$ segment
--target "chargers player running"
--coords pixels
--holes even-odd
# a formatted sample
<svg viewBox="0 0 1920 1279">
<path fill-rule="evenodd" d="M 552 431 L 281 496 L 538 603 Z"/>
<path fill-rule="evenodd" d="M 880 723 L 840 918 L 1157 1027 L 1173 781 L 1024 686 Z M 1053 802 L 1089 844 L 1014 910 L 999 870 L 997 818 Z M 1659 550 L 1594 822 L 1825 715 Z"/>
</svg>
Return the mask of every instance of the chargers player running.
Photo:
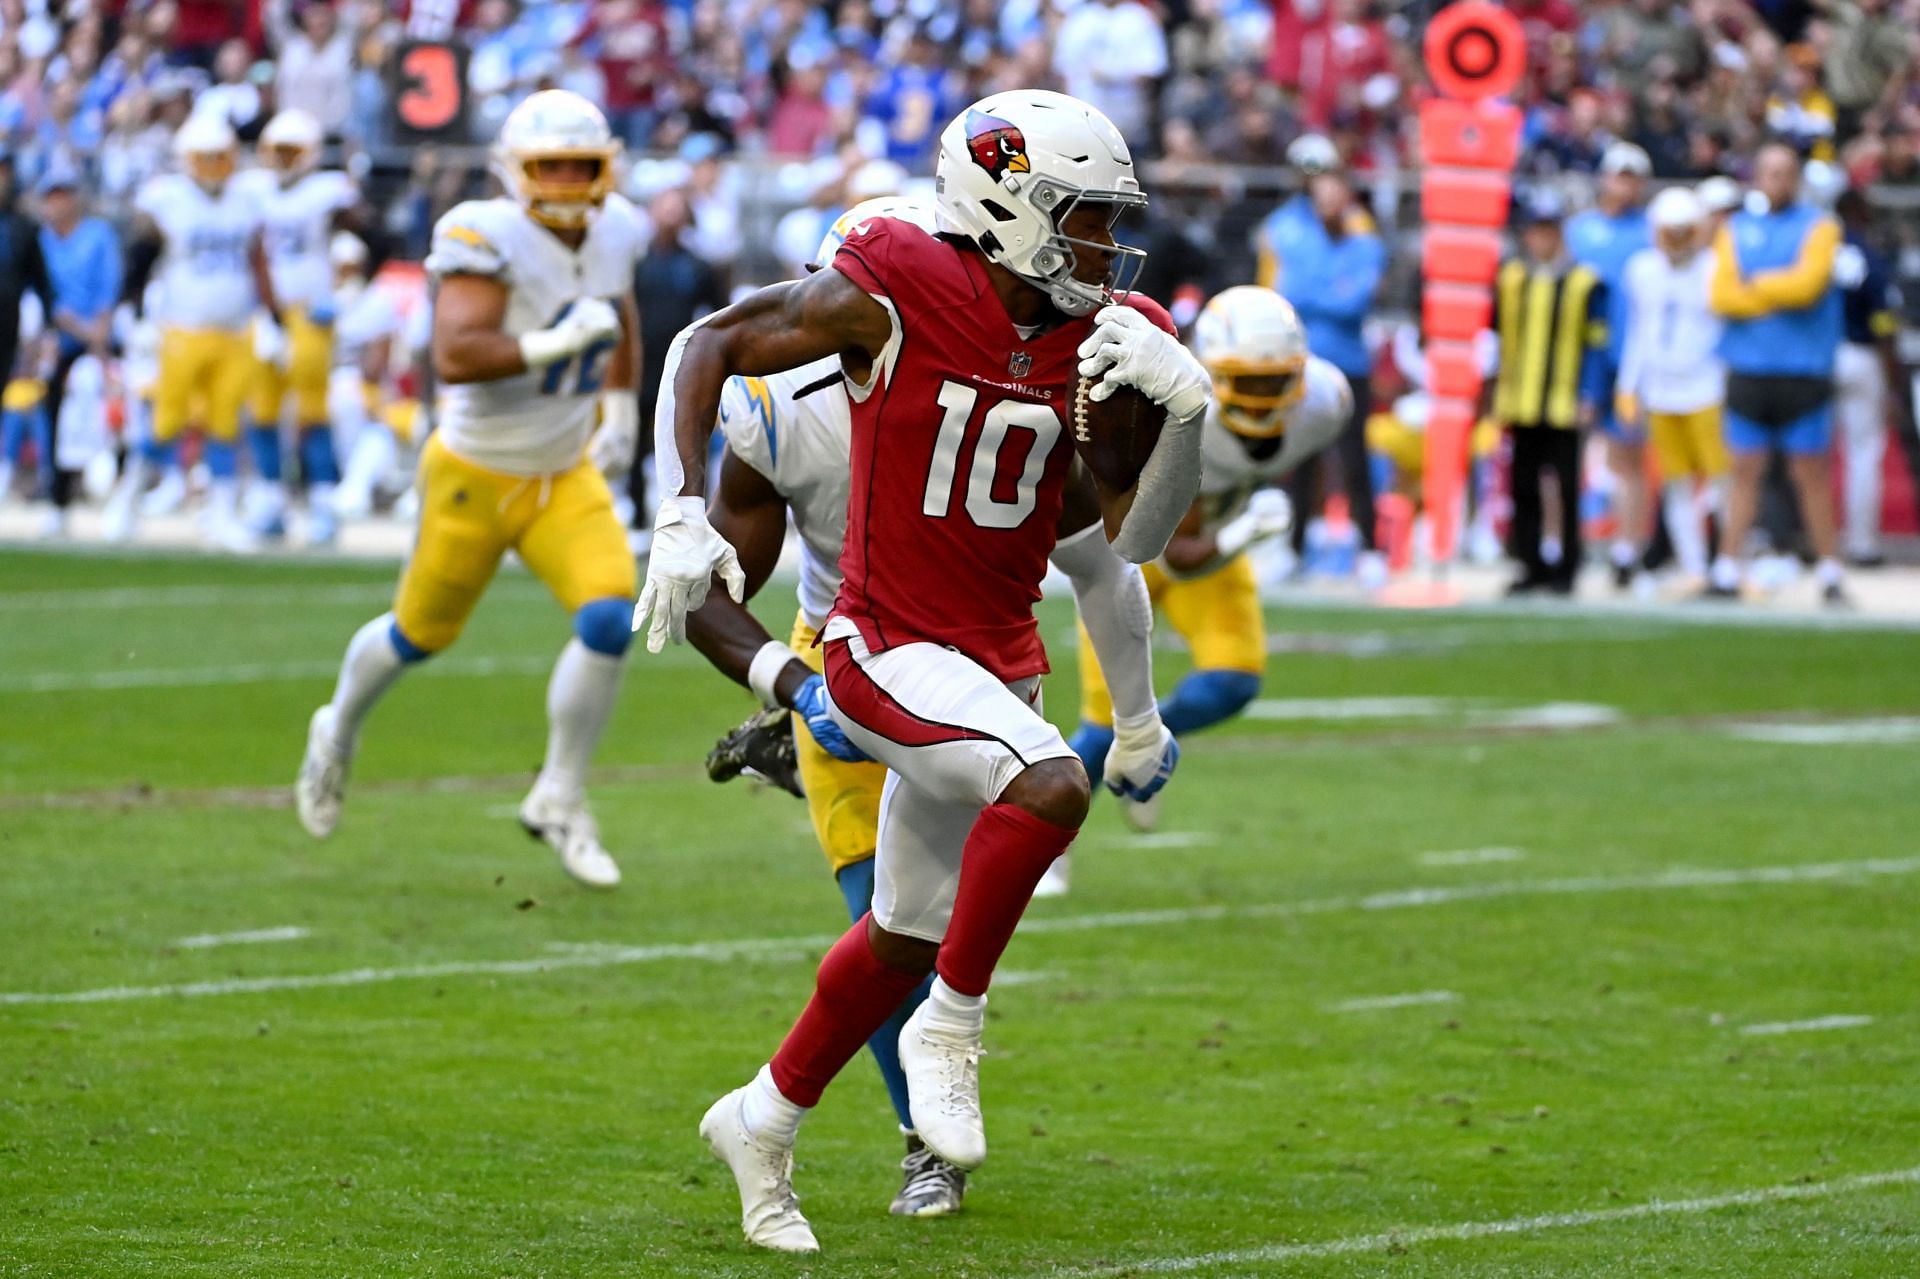
<svg viewBox="0 0 1920 1279">
<path fill-rule="evenodd" d="M 131 460 L 105 517 L 108 538 L 121 541 L 131 536 L 141 492 L 156 475 L 162 484 L 149 505 L 162 508 L 185 496 L 185 479 L 176 462 L 177 440 L 190 421 L 197 420 L 206 432 L 205 460 L 212 477 L 208 532 L 218 544 L 243 551 L 253 544 L 237 517 L 236 439 L 253 356 L 252 335 L 276 305 L 261 239 L 261 212 L 255 190 L 237 178 L 238 141 L 224 117 L 203 113 L 190 117 L 173 137 L 173 151 L 181 171 L 150 178 L 137 195 L 130 265 L 123 296 L 136 320 L 143 320 L 148 285 L 157 264 L 159 274 L 158 355 L 151 434 Z"/>
<path fill-rule="evenodd" d="M 1223 721 L 1238 713 L 1258 694 L 1266 660 L 1266 632 L 1248 548 L 1291 529 L 1291 509 L 1285 494 L 1272 486 L 1337 439 L 1352 410 L 1352 394 L 1344 374 L 1326 360 L 1309 356 L 1303 327 L 1290 303 L 1267 288 L 1240 286 L 1225 290 L 1206 305 L 1193 330 L 1196 353 L 1213 378 L 1214 399 L 1204 427 L 1200 493 L 1159 559 L 1144 568 L 1150 598 L 1191 648 L 1194 666 L 1161 709 L 1165 724 L 1178 737 Z M 1091 774 L 1099 772 L 1114 738 L 1115 714 L 1100 664 L 1082 633 L 1082 722 L 1071 743 Z M 1152 803 L 1121 806 L 1129 822 L 1145 828 L 1155 819 Z"/>
<path fill-rule="evenodd" d="M 436 283 L 431 353 L 442 387 L 437 430 L 425 447 L 419 473 L 420 511 L 415 547 L 390 612 L 366 624 L 351 638 L 332 700 L 314 711 L 296 793 L 299 818 L 310 833 L 323 838 L 335 828 L 360 727 L 376 701 L 404 671 L 454 642 L 506 551 L 512 548 L 573 615 L 575 634 L 558 659 L 548 691 L 549 737 L 545 763 L 518 815 L 527 830 L 553 847 L 570 876 L 593 887 L 617 885 L 619 869 L 602 846 L 584 795 L 585 771 L 613 706 L 630 636 L 636 572 L 602 472 L 629 464 L 637 432 L 637 330 L 629 290 L 645 236 L 633 206 L 612 192 L 618 148 L 600 111 L 575 93 L 546 90 L 517 106 L 504 124 L 493 162 L 509 197 L 459 204 L 437 224 L 426 268 Z"/>
<path fill-rule="evenodd" d="M 355 182 L 343 172 L 318 168 L 324 135 L 317 118 L 292 108 L 274 115 L 262 132 L 257 151 L 265 167 L 243 175 L 261 208 L 264 246 L 273 279 L 276 313 L 261 325 L 251 380 L 252 451 L 262 488 L 255 530 L 270 537 L 284 534 L 286 495 L 282 485 L 281 423 L 288 399 L 294 405 L 301 478 L 307 486 L 310 544 L 331 544 L 338 530 L 331 498 L 341 475 L 327 406 L 336 312 L 329 244 L 342 216 L 360 199 Z"/>
<path fill-rule="evenodd" d="M 1125 141 L 1099 111 L 1060 93 L 1018 89 L 982 99 L 943 131 L 937 165 L 939 238 L 886 218 L 855 227 L 827 271 L 761 291 L 682 333 L 668 357 L 673 413 L 660 418 L 661 507 L 637 624 L 651 616 L 650 650 L 684 634 L 685 611 L 702 603 L 716 571 L 737 601 L 745 584 L 736 552 L 707 522 L 702 495 L 707 442 L 728 376 L 769 374 L 838 356 L 852 406 L 852 474 L 841 588 L 824 631 L 826 710 L 852 744 L 889 767 L 881 809 L 873 910 L 832 948 L 819 969 L 817 992 L 767 1067 L 707 1111 L 700 1132 L 736 1176 L 748 1240 L 784 1251 L 819 1247 L 793 1196 L 790 1159 L 800 1120 L 831 1080 L 931 970 L 933 989 L 898 1037 L 915 1132 L 938 1157 L 969 1170 L 986 1158 L 977 1081 L 987 986 L 1040 876 L 1077 834 L 1091 799 L 1086 769 L 1035 707 L 1046 658 L 1032 609 L 1054 539 L 1072 457 L 1064 429 L 1079 377 L 1097 379 L 1095 397 L 1131 385 L 1165 408 L 1168 420 L 1133 489 L 1099 494 L 1115 551 L 1137 563 L 1158 556 L 1195 495 L 1208 378 L 1153 304 L 1112 305 L 1114 270 L 1144 255 L 1113 243 L 1112 220 L 1143 202 Z M 1144 786 L 1166 768 L 1170 738 L 1162 728 L 1149 740 L 1116 742 L 1110 769 Z"/>
<path fill-rule="evenodd" d="M 851 745 L 825 708 L 824 653 L 814 644 L 842 582 L 837 563 L 844 545 L 850 477 L 851 412 L 836 356 L 765 378 L 729 378 L 720 406 L 720 427 L 728 443 L 709 515 L 714 528 L 738 552 L 751 599 L 778 562 L 790 512 L 801 537 L 800 606 L 787 644 L 773 639 L 750 611 L 718 592 L 688 618 L 688 638 L 724 673 L 754 691 L 768 708 L 788 708 L 810 731 L 790 731 L 814 830 L 856 923 L 871 911 L 884 765 L 843 758 Z M 1117 697 L 1148 740 L 1162 741 L 1153 700 L 1146 586 L 1138 570 L 1122 561 L 1106 542 L 1090 480 L 1076 474 L 1070 484 L 1051 560 L 1070 577 L 1098 649 L 1121 675 Z M 937 1216 L 959 1210 L 966 1187 L 966 1173 L 928 1149 L 915 1133 L 897 1045 L 901 1029 L 930 989 L 931 979 L 921 982 L 869 1041 L 908 1143 L 903 1187 L 889 1208 L 896 1215 Z M 934 210 L 918 202 L 885 197 L 863 203 L 842 216 L 821 246 L 816 263 L 827 268 L 847 234 L 875 218 L 892 217 L 933 234 Z M 1151 794 L 1165 775 L 1159 773 L 1134 793 Z M 1116 773 L 1108 783 L 1119 791 L 1128 782 Z"/>
</svg>

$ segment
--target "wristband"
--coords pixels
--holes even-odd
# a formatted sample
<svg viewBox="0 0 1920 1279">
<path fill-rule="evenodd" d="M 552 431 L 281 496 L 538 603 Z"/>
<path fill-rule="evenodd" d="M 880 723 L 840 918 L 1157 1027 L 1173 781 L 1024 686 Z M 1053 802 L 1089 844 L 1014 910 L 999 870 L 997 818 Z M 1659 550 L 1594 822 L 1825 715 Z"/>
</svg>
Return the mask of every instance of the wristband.
<svg viewBox="0 0 1920 1279">
<path fill-rule="evenodd" d="M 778 708 L 781 704 L 776 697 L 775 684 L 789 663 L 800 659 L 788 645 L 770 639 L 756 653 L 750 665 L 747 678 L 749 687 L 767 708 Z"/>
<path fill-rule="evenodd" d="M 523 361 L 530 369 L 552 364 L 571 356 L 581 350 L 580 333 L 576 330 L 555 328 L 537 330 L 521 335 L 517 341 Z"/>
</svg>

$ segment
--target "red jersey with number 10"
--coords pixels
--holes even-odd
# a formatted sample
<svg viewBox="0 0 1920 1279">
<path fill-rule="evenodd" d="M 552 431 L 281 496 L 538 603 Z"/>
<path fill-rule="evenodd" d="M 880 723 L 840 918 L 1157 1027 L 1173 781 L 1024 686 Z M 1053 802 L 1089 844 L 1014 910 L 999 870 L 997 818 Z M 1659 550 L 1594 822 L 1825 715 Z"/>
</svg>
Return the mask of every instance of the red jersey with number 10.
<svg viewBox="0 0 1920 1279">
<path fill-rule="evenodd" d="M 873 219 L 852 229 L 832 265 L 888 309 L 894 319 L 894 340 L 876 357 L 867 386 L 848 385 L 852 414 L 851 490 L 836 615 L 854 623 L 872 652 L 922 640 L 952 647 L 1008 682 L 1049 669 L 1033 610 L 1055 538 L 1072 451 L 1069 427 L 1077 381 L 1078 347 L 1094 327 L 1092 317 L 1074 318 L 1025 340 L 1010 321 L 977 251 L 895 219 Z M 1162 307 L 1137 296 L 1128 301 L 1171 334 L 1175 328 Z"/>
</svg>

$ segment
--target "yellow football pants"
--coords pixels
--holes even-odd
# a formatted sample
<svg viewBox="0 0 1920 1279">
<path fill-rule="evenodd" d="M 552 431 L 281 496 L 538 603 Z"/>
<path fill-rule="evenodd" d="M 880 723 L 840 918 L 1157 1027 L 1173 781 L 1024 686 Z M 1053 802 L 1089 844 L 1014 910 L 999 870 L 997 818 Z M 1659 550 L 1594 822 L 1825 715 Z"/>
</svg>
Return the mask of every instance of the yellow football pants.
<svg viewBox="0 0 1920 1279">
<path fill-rule="evenodd" d="M 1680 479 L 1693 476 L 1711 479 L 1726 474 L 1730 467 L 1730 457 L 1724 439 L 1721 407 L 1714 406 L 1686 414 L 1649 413 L 1648 418 L 1649 435 L 1662 479 Z"/>
<path fill-rule="evenodd" d="M 507 549 L 514 549 L 570 614 L 594 599 L 636 597 L 636 568 L 606 483 L 597 469 L 584 461 L 562 474 L 540 477 L 513 476 L 483 468 L 446 448 L 436 433 L 424 448 L 417 477 L 420 511 L 415 548 L 405 570 L 394 603 L 395 620 L 403 637 L 427 653 L 444 649 L 457 639 Z"/>
<path fill-rule="evenodd" d="M 245 331 L 168 329 L 161 336 L 158 373 L 153 392 L 153 432 L 155 440 L 164 444 L 176 438 L 192 422 L 198 421 L 210 435 L 227 442 L 237 438 L 241 412 L 255 363 L 250 335 Z"/>
<path fill-rule="evenodd" d="M 875 856 L 877 844 L 878 811 L 886 774 L 885 766 L 875 762 L 852 763 L 836 759 L 817 743 L 797 714 L 793 726 L 799 770 L 816 838 L 835 875 L 846 866 Z M 802 614 L 797 614 L 789 644 L 815 673 L 824 673 L 824 648 L 814 647 L 815 633 Z"/>
<path fill-rule="evenodd" d="M 1248 556 L 1242 553 L 1207 575 L 1193 579 L 1172 579 L 1157 563 L 1142 566 L 1150 599 L 1172 628 L 1188 642 L 1195 668 L 1263 674 L 1266 655 L 1266 636 L 1255 576 Z M 1112 725 L 1113 714 L 1110 694 L 1084 626 L 1079 629 L 1083 721 L 1105 726 Z"/>
<path fill-rule="evenodd" d="M 255 424 L 262 427 L 278 425 L 287 398 L 291 393 L 296 406 L 296 425 L 303 427 L 326 423 L 329 418 L 328 396 L 332 364 L 333 334 L 331 326 L 313 323 L 302 310 L 290 310 L 284 315 L 289 357 L 284 367 L 254 358 L 250 378 L 250 412 Z"/>
</svg>

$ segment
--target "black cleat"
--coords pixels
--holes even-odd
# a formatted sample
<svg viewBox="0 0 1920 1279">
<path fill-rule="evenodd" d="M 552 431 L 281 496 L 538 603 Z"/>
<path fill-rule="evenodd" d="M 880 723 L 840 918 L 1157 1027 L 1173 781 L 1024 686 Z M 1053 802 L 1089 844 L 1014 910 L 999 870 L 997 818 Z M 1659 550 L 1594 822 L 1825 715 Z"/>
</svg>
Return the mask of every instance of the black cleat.
<svg viewBox="0 0 1920 1279">
<path fill-rule="evenodd" d="M 1829 609 L 1842 610 L 1852 610 L 1855 606 L 1854 601 L 1845 589 L 1843 583 L 1835 581 L 1828 584 L 1822 590 L 1821 596 L 1823 605 Z"/>
<path fill-rule="evenodd" d="M 1698 598 L 1709 601 L 1738 601 L 1741 597 L 1741 593 L 1738 587 L 1730 587 L 1709 583 L 1700 593 Z"/>
<path fill-rule="evenodd" d="M 894 1215 L 917 1217 L 945 1216 L 960 1211 L 966 1188 L 966 1172 L 941 1159 L 925 1146 L 916 1135 L 908 1135 L 907 1154 L 901 1164 L 904 1175 L 903 1186 L 890 1204 L 889 1211 Z"/>
<path fill-rule="evenodd" d="M 745 774 L 756 776 L 798 797 L 804 798 L 804 789 L 799 776 L 791 713 L 783 708 L 768 708 L 758 712 L 718 741 L 705 762 L 710 780 L 723 783 Z"/>
</svg>

